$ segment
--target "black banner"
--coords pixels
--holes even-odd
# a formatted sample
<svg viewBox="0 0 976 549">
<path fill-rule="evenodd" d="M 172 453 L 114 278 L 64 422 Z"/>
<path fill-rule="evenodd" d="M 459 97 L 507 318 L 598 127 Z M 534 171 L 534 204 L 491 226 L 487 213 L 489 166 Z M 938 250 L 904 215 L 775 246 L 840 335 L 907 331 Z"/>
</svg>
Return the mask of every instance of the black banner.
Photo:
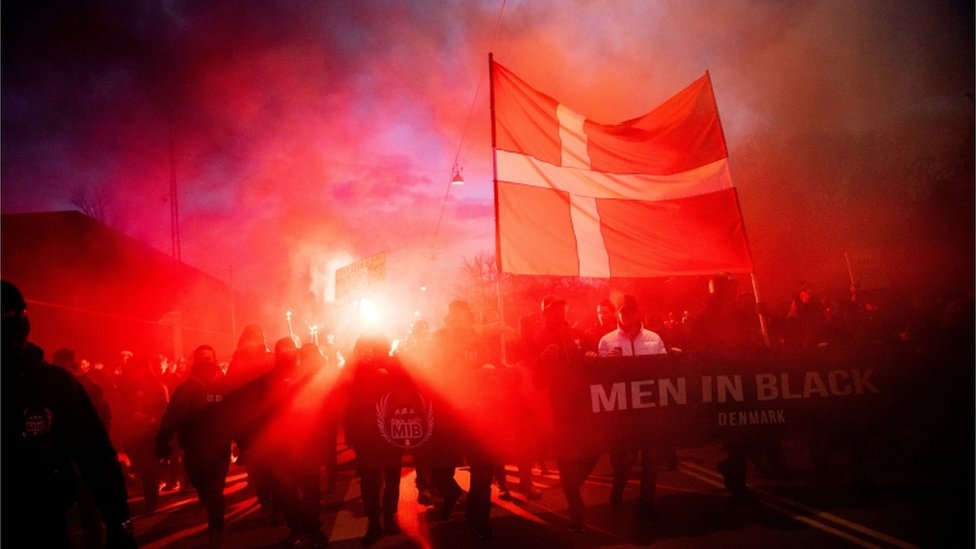
<svg viewBox="0 0 976 549">
<path fill-rule="evenodd" d="M 567 455 L 606 449 L 611 444 L 657 444 L 674 447 L 690 447 L 731 442 L 765 441 L 784 436 L 800 436 L 816 432 L 845 433 L 880 429 L 935 417 L 933 411 L 939 409 L 938 396 L 929 389 L 934 373 L 920 371 L 918 359 L 876 349 L 834 351 L 829 349 L 795 357 L 766 358 L 748 362 L 729 362 L 701 357 L 673 355 L 587 359 L 568 364 L 550 388 L 554 417 L 555 450 Z"/>
</svg>

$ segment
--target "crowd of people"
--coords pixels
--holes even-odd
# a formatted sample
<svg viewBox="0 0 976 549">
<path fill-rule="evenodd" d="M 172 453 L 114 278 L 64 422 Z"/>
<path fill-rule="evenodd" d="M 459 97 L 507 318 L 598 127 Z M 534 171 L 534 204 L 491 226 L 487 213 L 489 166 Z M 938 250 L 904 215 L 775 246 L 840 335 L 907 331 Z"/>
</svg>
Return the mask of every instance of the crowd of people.
<svg viewBox="0 0 976 549">
<path fill-rule="evenodd" d="M 39 546 L 64 546 L 63 514 L 74 501 L 87 510 L 86 535 L 97 541 L 103 524 L 112 547 L 134 546 L 125 483 L 135 478 L 144 496 L 142 513 L 154 513 L 162 490 L 194 488 L 207 514 L 210 545 L 218 548 L 223 540 L 224 484 L 232 459 L 245 468 L 265 520 L 285 522 L 291 531 L 284 544 L 328 545 L 321 519 L 321 488 L 336 491 L 338 447 L 342 439 L 353 451 L 368 525 L 362 539 L 365 546 L 401 531 L 397 518 L 402 473 L 408 462 L 415 467 L 418 498 L 431 521 L 446 520 L 463 505 L 464 517 L 475 537 L 491 539 L 491 492 L 494 483 L 504 497 L 540 498 L 533 480 L 533 466 L 555 461 L 568 510 L 570 531 L 582 531 L 586 525 L 581 488 L 603 451 L 565 452 L 553 435 L 549 390 L 570 362 L 590 358 L 688 353 L 747 361 L 779 349 L 809 350 L 863 338 L 871 312 L 853 291 L 847 304 L 820 301 L 807 287 L 800 290 L 785 316 L 776 317 L 742 298 L 733 276 L 721 275 L 711 279 L 707 299 L 695 313 L 650 319 L 634 295 L 619 295 L 582 308 L 593 311 L 592 317 L 571 324 L 565 298 L 546 295 L 537 310 L 521 315 L 516 328 L 506 327 L 495 309 L 476 312 L 466 300 L 451 301 L 440 328 L 420 319 L 395 344 L 381 332 L 360 333 L 347 359 L 334 350 L 286 336 L 269 344 L 261 325 L 246 326 L 228 360 L 220 362 L 221 352 L 205 344 L 195 348 L 189 361 L 123 352 L 110 368 L 78 357 L 72 349 L 57 349 L 48 365 L 41 350 L 29 343 L 26 302 L 13 285 L 3 282 L 4 423 L 5 470 L 32 469 L 46 483 L 40 488 L 17 481 L 4 490 L 23 505 L 4 505 L 5 539 L 21 526 L 48 536 Z M 674 450 L 648 440 L 633 440 L 607 449 L 614 472 L 609 505 L 620 510 L 633 466 L 639 464 L 638 514 L 641 520 L 658 519 L 654 498 L 657 470 L 674 459 Z M 745 482 L 746 450 L 730 445 L 719 469 L 731 494 L 744 502 L 752 497 Z M 946 306 L 946 331 L 973 319 Z M 457 467 L 469 467 L 470 481 L 466 494 L 456 479 Z M 519 482 L 509 491 L 504 465 L 517 465 Z M 913 336 L 906 325 L 894 337 L 905 342 Z M 51 417 L 71 417 L 69 426 Z M 68 471 L 80 472 L 81 486 Z"/>
</svg>

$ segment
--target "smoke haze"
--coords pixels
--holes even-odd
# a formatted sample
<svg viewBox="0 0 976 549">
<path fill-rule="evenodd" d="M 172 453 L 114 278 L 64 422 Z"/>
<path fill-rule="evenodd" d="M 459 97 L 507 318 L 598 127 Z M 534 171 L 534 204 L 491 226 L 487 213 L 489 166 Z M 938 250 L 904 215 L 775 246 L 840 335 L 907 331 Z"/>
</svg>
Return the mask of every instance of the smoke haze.
<svg viewBox="0 0 976 549">
<path fill-rule="evenodd" d="M 78 196 L 99 197 L 113 226 L 165 252 L 171 251 L 170 178 L 177 180 L 183 261 L 239 286 L 285 302 L 310 294 L 326 300 L 335 268 L 386 249 L 391 278 L 409 287 L 430 284 L 446 291 L 462 259 L 494 250 L 487 53 L 533 86 L 596 121 L 614 123 L 643 114 L 706 72 L 711 74 L 760 286 L 768 299 L 785 299 L 804 279 L 825 290 L 847 287 L 845 252 L 865 288 L 934 285 L 947 290 L 973 289 L 973 162 L 974 22 L 972 2 L 895 0 L 749 1 L 445 1 L 186 2 L 168 1 L 57 3 L 15 1 L 2 4 L 2 212 L 77 209 Z M 457 156 L 466 185 L 448 186 Z"/>
</svg>

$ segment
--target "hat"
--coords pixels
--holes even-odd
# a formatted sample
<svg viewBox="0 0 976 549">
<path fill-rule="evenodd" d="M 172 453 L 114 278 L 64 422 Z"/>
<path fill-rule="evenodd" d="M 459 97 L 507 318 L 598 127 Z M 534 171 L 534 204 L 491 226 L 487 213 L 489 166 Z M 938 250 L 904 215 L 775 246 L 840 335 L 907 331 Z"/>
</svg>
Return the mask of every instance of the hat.
<svg viewBox="0 0 976 549">
<path fill-rule="evenodd" d="M 541 311 L 545 312 L 554 306 L 559 304 L 566 305 L 566 301 L 559 297 L 554 295 L 548 295 L 542 300 L 541 307 Z"/>
<path fill-rule="evenodd" d="M 616 306 L 618 312 L 622 312 L 626 309 L 640 310 L 636 299 L 633 295 L 625 294 L 617 299 Z"/>
</svg>

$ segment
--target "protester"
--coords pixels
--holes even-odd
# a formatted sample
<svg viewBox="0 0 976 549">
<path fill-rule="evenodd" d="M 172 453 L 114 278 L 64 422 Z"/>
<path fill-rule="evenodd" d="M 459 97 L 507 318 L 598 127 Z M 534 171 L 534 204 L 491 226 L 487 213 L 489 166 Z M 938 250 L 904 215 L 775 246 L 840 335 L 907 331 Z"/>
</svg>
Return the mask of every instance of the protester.
<svg viewBox="0 0 976 549">
<path fill-rule="evenodd" d="M 267 346 L 266 338 L 263 328 L 257 324 L 248 324 L 242 331 L 230 362 L 226 383 L 228 392 L 230 421 L 235 422 L 235 436 L 247 436 L 248 428 L 242 425 L 245 421 L 241 416 L 246 414 L 254 403 L 245 401 L 250 395 L 235 398 L 235 394 L 272 370 L 274 363 L 274 355 Z M 273 483 L 270 470 L 259 460 L 250 460 L 243 452 L 241 440 L 236 440 L 238 453 L 238 464 L 244 467 L 247 473 L 248 484 L 253 490 L 260 506 L 261 518 L 273 524 L 278 524 L 280 511 L 273 498 Z"/>
<path fill-rule="evenodd" d="M 76 354 L 74 350 L 66 348 L 56 350 L 52 357 L 52 364 L 59 366 L 72 373 L 85 389 L 88 395 L 99 414 L 107 431 L 111 434 L 111 421 L 112 419 L 111 408 L 108 402 L 105 398 L 103 389 L 96 383 L 92 379 L 86 372 L 82 370 L 80 361 L 76 360 Z"/>
<path fill-rule="evenodd" d="M 319 472 L 320 455 L 314 450 L 322 435 L 321 401 L 324 395 L 310 388 L 310 377 L 300 369 L 300 353 L 293 338 L 285 337 L 274 343 L 274 369 L 236 392 L 232 397 L 234 414 L 244 427 L 238 430 L 238 446 L 248 465 L 269 476 L 272 501 L 282 512 L 289 531 L 283 545 L 296 545 L 306 540 L 313 546 L 324 546 L 329 542 L 321 527 L 320 511 Z"/>
<path fill-rule="evenodd" d="M 405 339 L 394 349 L 393 354 L 400 360 L 401 366 L 409 372 L 416 372 L 421 365 L 431 332 L 428 321 L 424 319 L 418 319 L 412 323 Z M 420 505 L 429 506 L 434 504 L 434 496 L 432 492 L 431 472 L 429 468 L 417 465 L 415 469 L 415 485 L 418 495 L 417 500 Z"/>
<path fill-rule="evenodd" d="M 823 302 L 820 297 L 814 294 L 810 286 L 804 283 L 800 287 L 793 299 L 785 318 L 788 331 L 786 344 L 789 349 L 811 350 L 825 342 L 825 330 L 827 318 Z"/>
<path fill-rule="evenodd" d="M 702 310 L 693 321 L 689 339 L 689 350 L 696 356 L 721 363 L 750 364 L 764 357 L 769 350 L 764 346 L 758 324 L 757 310 L 747 310 L 737 300 L 738 283 L 727 273 L 720 273 L 710 278 L 708 298 Z M 732 435 L 722 441 L 727 455 L 717 465 L 725 486 L 737 501 L 754 504 L 753 494 L 746 485 L 747 457 L 749 450 L 762 451 L 769 457 L 771 469 L 782 470 L 782 450 L 778 439 L 770 439 L 757 450 L 755 441 Z M 809 293 L 805 292 L 802 300 L 810 301 Z"/>
<path fill-rule="evenodd" d="M 613 470 L 613 479 L 610 500 L 611 507 L 618 509 L 622 507 L 624 491 L 628 482 L 632 464 L 638 453 L 640 457 L 640 484 L 638 517 L 644 519 L 654 519 L 659 517 L 654 505 L 658 458 L 663 454 L 660 447 L 656 448 L 653 441 L 644 439 L 639 441 L 616 441 L 610 452 L 610 459 Z M 660 336 L 656 333 L 643 327 L 641 320 L 641 313 L 636 298 L 630 295 L 623 295 L 617 305 L 617 328 L 601 337 L 598 346 L 599 357 L 628 357 L 666 354 L 666 348 Z"/>
<path fill-rule="evenodd" d="M 300 350 L 300 367 L 306 386 L 303 391 L 309 399 L 321 397 L 318 402 L 313 402 L 308 411 L 311 426 L 317 431 L 311 434 L 312 441 L 311 448 L 318 462 L 325 467 L 326 492 L 331 494 L 337 492 L 338 466 L 338 434 L 343 412 L 339 384 L 339 370 L 333 363 L 329 363 L 316 343 L 305 343 Z"/>
<path fill-rule="evenodd" d="M 602 299 L 598 304 L 596 308 L 596 317 L 593 322 L 583 333 L 581 345 L 587 356 L 597 356 L 600 339 L 606 334 L 612 331 L 616 328 L 616 309 L 613 303 L 608 299 Z"/>
<path fill-rule="evenodd" d="M 181 491 L 187 487 L 183 464 L 183 452 L 177 443 L 170 455 L 163 465 L 160 474 L 161 479 L 160 492 L 171 491 Z M 170 361 L 164 357 L 160 357 L 165 368 L 160 378 L 166 390 L 168 403 L 171 399 L 176 389 L 187 377 L 184 359 Z"/>
<path fill-rule="evenodd" d="M 26 302 L 20 290 L 8 281 L 2 280 L 2 366 L 0 370 L 2 393 L 3 494 L 1 543 L 5 546 L 70 547 L 66 512 L 78 499 L 78 472 L 87 484 L 99 509 L 106 528 L 106 548 L 136 547 L 129 509 L 124 476 L 114 447 L 94 405 L 83 387 L 73 375 L 61 368 L 46 363 L 43 358 L 43 350 L 29 341 L 30 327 Z"/>
<path fill-rule="evenodd" d="M 113 435 L 129 459 L 132 470 L 141 484 L 144 500 L 145 513 L 151 514 L 155 512 L 159 501 L 159 482 L 161 466 L 155 456 L 155 438 L 160 427 L 160 420 L 167 407 L 167 395 L 165 387 L 153 368 L 151 356 L 141 355 L 134 357 L 127 362 L 119 379 L 116 418 Z"/>
<path fill-rule="evenodd" d="M 577 342 L 581 340 L 581 333 L 570 326 L 566 319 L 566 301 L 557 296 L 549 295 L 542 300 L 541 307 L 543 323 L 538 335 L 534 382 L 540 387 L 549 388 L 549 396 L 554 405 L 566 396 L 552 390 L 552 380 L 568 369 L 570 362 L 582 359 L 584 352 Z M 563 437 L 553 437 L 553 449 L 559 469 L 560 483 L 568 505 L 569 521 L 569 530 L 576 533 L 583 532 L 585 528 L 583 518 L 585 507 L 580 490 L 600 457 L 592 448 L 582 447 Z"/>
<path fill-rule="evenodd" d="M 738 298 L 738 284 L 734 277 L 726 273 L 720 273 L 709 279 L 708 296 L 702 308 L 693 318 L 689 335 L 688 350 L 697 355 L 725 361 L 734 360 L 754 360 L 762 356 L 766 351 L 759 325 L 759 316 L 754 299 L 750 308 L 746 308 Z"/>
<path fill-rule="evenodd" d="M 200 501 L 207 513 L 209 544 L 211 548 L 220 547 L 223 539 L 224 523 L 224 485 L 230 462 L 231 436 L 225 413 L 224 392 L 221 374 L 214 349 L 208 345 L 201 345 L 194 350 L 190 377 L 177 387 L 164 413 L 156 440 L 156 455 L 161 461 L 169 458 L 172 451 L 170 443 L 174 435 L 178 436 L 180 446 L 184 452 L 184 465 L 187 477 L 197 492 Z"/>
<path fill-rule="evenodd" d="M 513 500 L 509 487 L 504 463 L 515 463 L 519 481 L 514 490 L 530 500 L 541 500 L 542 494 L 534 487 L 532 467 L 533 459 L 539 456 L 540 450 L 537 430 L 531 410 L 523 395 L 522 389 L 523 377 L 522 372 L 512 361 L 520 357 L 519 333 L 505 325 L 497 309 L 491 308 L 482 311 L 478 332 L 484 339 L 489 355 L 494 355 L 492 363 L 494 369 L 485 377 L 483 385 L 490 389 L 494 398 L 499 399 L 501 404 L 493 410 L 498 428 L 493 438 L 498 441 L 495 445 L 503 461 L 495 468 L 494 477 L 500 493 L 500 499 Z"/>
<path fill-rule="evenodd" d="M 390 404 L 390 397 L 409 389 L 411 383 L 397 358 L 389 356 L 390 344 L 383 335 L 368 333 L 360 336 L 354 346 L 352 359 L 347 366 L 349 378 L 348 408 L 346 414 L 346 432 L 348 440 L 355 452 L 355 468 L 360 479 L 364 511 L 368 521 L 367 530 L 362 540 L 365 546 L 371 546 L 384 535 L 395 535 L 401 532 L 396 516 L 399 504 L 400 484 L 404 450 L 395 444 L 391 434 L 386 431 L 387 417 L 380 413 L 398 404 L 399 399 Z"/>
<path fill-rule="evenodd" d="M 488 540 L 494 536 L 489 524 L 491 499 L 491 484 L 494 471 L 501 461 L 488 445 L 497 412 L 498 388 L 493 382 L 495 365 L 500 363 L 500 347 L 496 344 L 491 344 L 475 330 L 474 314 L 469 303 L 463 300 L 453 300 L 449 305 L 443 328 L 432 333 L 427 354 L 427 374 L 440 398 L 434 407 L 441 435 L 434 447 L 439 448 L 431 466 L 432 484 L 444 500 L 441 505 L 431 510 L 430 517 L 436 519 L 448 519 L 462 493 L 455 479 L 456 466 L 467 463 L 470 471 L 470 487 L 465 506 L 465 520 L 476 536 Z"/>
<path fill-rule="evenodd" d="M 104 398 L 102 389 L 88 376 L 82 366 L 82 361 L 77 361 L 75 357 L 75 351 L 67 348 L 57 349 L 52 357 L 52 363 L 72 373 L 84 387 L 111 437 L 111 413 L 109 404 Z M 82 480 L 79 485 L 78 511 L 83 533 L 83 546 L 87 549 L 94 549 L 102 546 L 102 526 L 97 507 L 88 484 Z"/>
</svg>

